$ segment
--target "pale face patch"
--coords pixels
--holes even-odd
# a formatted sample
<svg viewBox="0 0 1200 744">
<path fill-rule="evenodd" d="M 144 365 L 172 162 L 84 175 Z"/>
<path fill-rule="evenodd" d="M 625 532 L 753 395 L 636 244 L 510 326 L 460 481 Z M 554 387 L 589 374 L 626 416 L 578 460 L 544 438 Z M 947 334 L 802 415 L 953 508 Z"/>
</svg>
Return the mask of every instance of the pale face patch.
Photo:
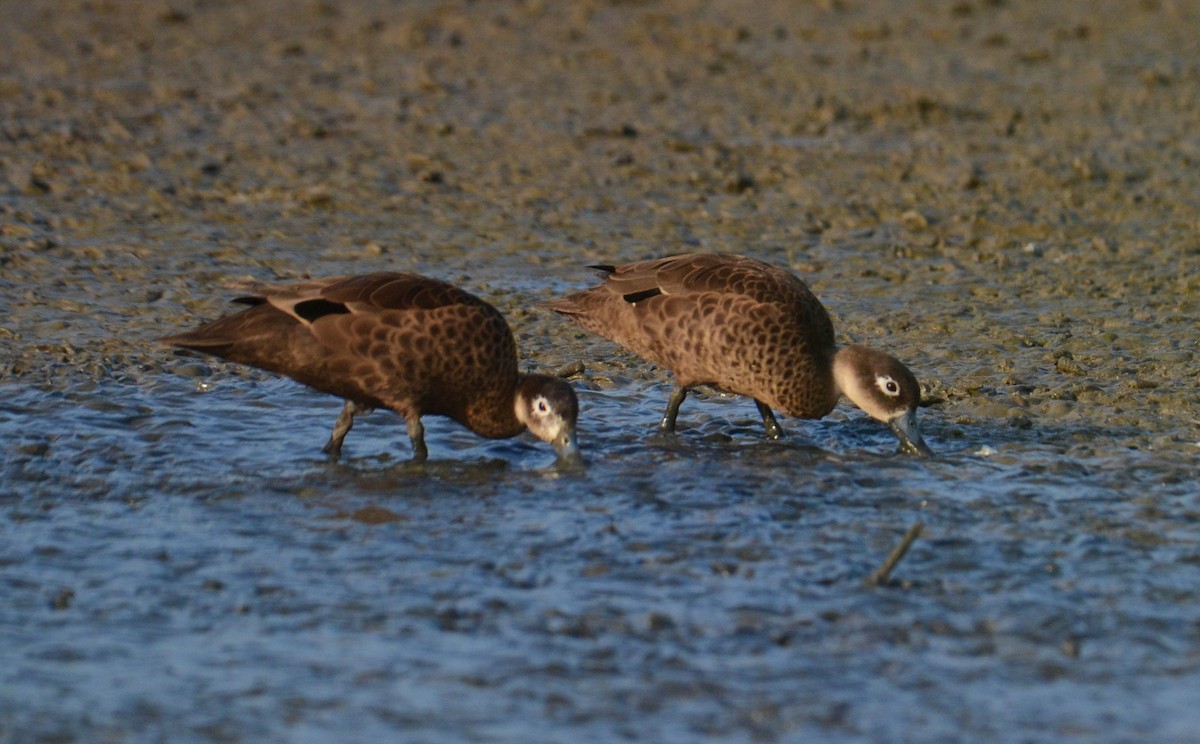
<svg viewBox="0 0 1200 744">
<path fill-rule="evenodd" d="M 901 391 L 900 384 L 890 376 L 882 373 L 875 378 L 875 384 L 883 394 L 891 398 L 895 398 L 899 396 Z"/>
<path fill-rule="evenodd" d="M 908 406 L 903 404 L 904 392 L 901 380 L 894 375 L 883 372 L 873 372 L 861 356 L 839 355 L 834 362 L 834 377 L 840 391 L 862 410 L 876 420 L 888 422 L 907 413 Z"/>
<path fill-rule="evenodd" d="M 556 411 L 554 406 L 546 396 L 538 395 L 529 400 L 519 397 L 516 403 L 516 410 L 517 418 L 533 433 L 540 438 L 549 441 L 558 436 L 566 423 L 564 418 L 560 412 Z"/>
<path fill-rule="evenodd" d="M 517 418 L 534 436 L 553 445 L 560 458 L 572 458 L 577 456 L 577 447 L 575 441 L 575 426 L 578 413 L 577 399 L 569 384 L 559 378 L 540 375 L 527 377 L 521 385 L 515 400 L 515 413 Z"/>
</svg>

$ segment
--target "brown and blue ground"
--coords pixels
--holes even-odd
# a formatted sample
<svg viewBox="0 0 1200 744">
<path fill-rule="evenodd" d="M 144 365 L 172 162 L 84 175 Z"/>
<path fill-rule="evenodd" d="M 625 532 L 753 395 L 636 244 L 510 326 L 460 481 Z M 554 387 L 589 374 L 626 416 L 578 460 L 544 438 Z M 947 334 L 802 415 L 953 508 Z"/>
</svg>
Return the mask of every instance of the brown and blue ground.
<svg viewBox="0 0 1200 744">
<path fill-rule="evenodd" d="M 1186 2 L 855 1 L 349 2 L 94 0 L 5 4 L 0 25 L 0 644 L 0 741 L 847 741 L 1193 741 L 1200 726 L 1200 360 L 1200 9 Z M 268 375 L 162 351 L 151 340 L 225 312 L 229 281 L 357 273 L 392 267 L 452 280 L 492 302 L 510 318 L 530 369 L 579 361 L 586 472 L 556 473 L 549 450 L 530 441 L 484 442 L 445 422 L 428 421 L 431 464 L 411 468 L 401 422 L 376 413 L 352 433 L 340 464 L 319 452 L 340 404 Z M 589 265 L 693 250 L 734 251 L 793 268 L 826 301 L 843 339 L 871 343 L 907 361 L 927 389 L 921 424 L 939 459 L 895 458 L 890 434 L 847 406 L 823 422 L 783 421 L 791 440 L 766 442 L 748 401 L 714 397 L 685 403 L 676 442 L 650 437 L 668 395 L 666 375 L 538 308 L 537 302 L 593 281 Z M 884 588 L 861 583 L 915 521 L 926 529 Z"/>
</svg>

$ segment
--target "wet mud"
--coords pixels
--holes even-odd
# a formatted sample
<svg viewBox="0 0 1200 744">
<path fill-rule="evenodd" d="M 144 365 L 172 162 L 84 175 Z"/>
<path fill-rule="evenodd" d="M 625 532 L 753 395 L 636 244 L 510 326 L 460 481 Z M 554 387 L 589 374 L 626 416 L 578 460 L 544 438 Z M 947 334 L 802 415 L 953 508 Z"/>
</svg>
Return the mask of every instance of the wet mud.
<svg viewBox="0 0 1200 744">
<path fill-rule="evenodd" d="M 1200 11 L 1186 3 L 862 2 L 281 2 L 112 2 L 12 4 L 0 30 L 0 578 L 0 739 L 15 741 L 799 741 L 1193 741 L 1200 724 L 1200 581 L 1196 317 L 1200 308 Z M 280 280 L 396 268 L 448 279 L 494 303 L 511 321 L 529 370 L 577 363 L 585 471 L 556 471 L 550 450 L 530 438 L 486 442 L 445 421 L 427 421 L 431 462 L 412 466 L 401 421 L 383 412 L 362 419 L 336 463 L 319 452 L 341 404 L 282 379 L 157 347 L 152 340 L 225 313 L 235 279 Z M 879 346 L 907 362 L 925 387 L 921 424 L 936 459 L 895 457 L 892 435 L 847 404 L 819 423 L 783 419 L 788 441 L 766 442 L 752 403 L 713 394 L 686 401 L 674 440 L 652 435 L 670 389 L 666 374 L 536 306 L 595 280 L 588 266 L 696 250 L 731 251 L 787 266 L 807 280 L 832 313 L 841 339 Z M 914 522 L 925 530 L 883 586 L 863 584 Z"/>
</svg>

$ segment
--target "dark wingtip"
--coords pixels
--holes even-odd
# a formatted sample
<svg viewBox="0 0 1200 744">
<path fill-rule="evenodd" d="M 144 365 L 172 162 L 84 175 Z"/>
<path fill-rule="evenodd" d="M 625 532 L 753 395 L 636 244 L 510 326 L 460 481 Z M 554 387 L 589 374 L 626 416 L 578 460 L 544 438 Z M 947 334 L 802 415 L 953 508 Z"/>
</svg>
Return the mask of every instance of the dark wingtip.
<svg viewBox="0 0 1200 744">
<path fill-rule="evenodd" d="M 597 270 L 605 273 L 606 274 L 613 274 L 616 270 L 616 265 L 606 265 L 602 264 L 600 265 L 588 265 L 587 268 Z"/>
<path fill-rule="evenodd" d="M 662 289 L 655 287 L 650 289 L 623 295 L 623 299 L 627 302 L 633 304 L 643 301 L 662 294 Z"/>
<path fill-rule="evenodd" d="M 297 303 L 294 307 L 295 314 L 310 323 L 314 322 L 320 318 L 328 315 L 347 314 L 351 311 L 345 304 L 329 301 L 322 298 L 318 298 Z"/>
</svg>

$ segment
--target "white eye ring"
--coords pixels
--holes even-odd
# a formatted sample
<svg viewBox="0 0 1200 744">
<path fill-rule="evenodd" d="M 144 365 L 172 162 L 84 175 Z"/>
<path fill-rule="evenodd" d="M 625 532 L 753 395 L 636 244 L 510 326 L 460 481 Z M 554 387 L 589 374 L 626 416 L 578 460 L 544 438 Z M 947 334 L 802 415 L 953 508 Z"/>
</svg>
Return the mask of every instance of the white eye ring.
<svg viewBox="0 0 1200 744">
<path fill-rule="evenodd" d="M 547 401 L 544 397 L 540 397 L 535 400 L 535 408 L 537 412 L 542 413 L 546 413 L 551 409 Z"/>
<path fill-rule="evenodd" d="M 900 393 L 900 386 L 891 376 L 885 375 L 880 375 L 876 377 L 876 385 L 883 393 L 889 397 L 897 397 Z"/>
</svg>

